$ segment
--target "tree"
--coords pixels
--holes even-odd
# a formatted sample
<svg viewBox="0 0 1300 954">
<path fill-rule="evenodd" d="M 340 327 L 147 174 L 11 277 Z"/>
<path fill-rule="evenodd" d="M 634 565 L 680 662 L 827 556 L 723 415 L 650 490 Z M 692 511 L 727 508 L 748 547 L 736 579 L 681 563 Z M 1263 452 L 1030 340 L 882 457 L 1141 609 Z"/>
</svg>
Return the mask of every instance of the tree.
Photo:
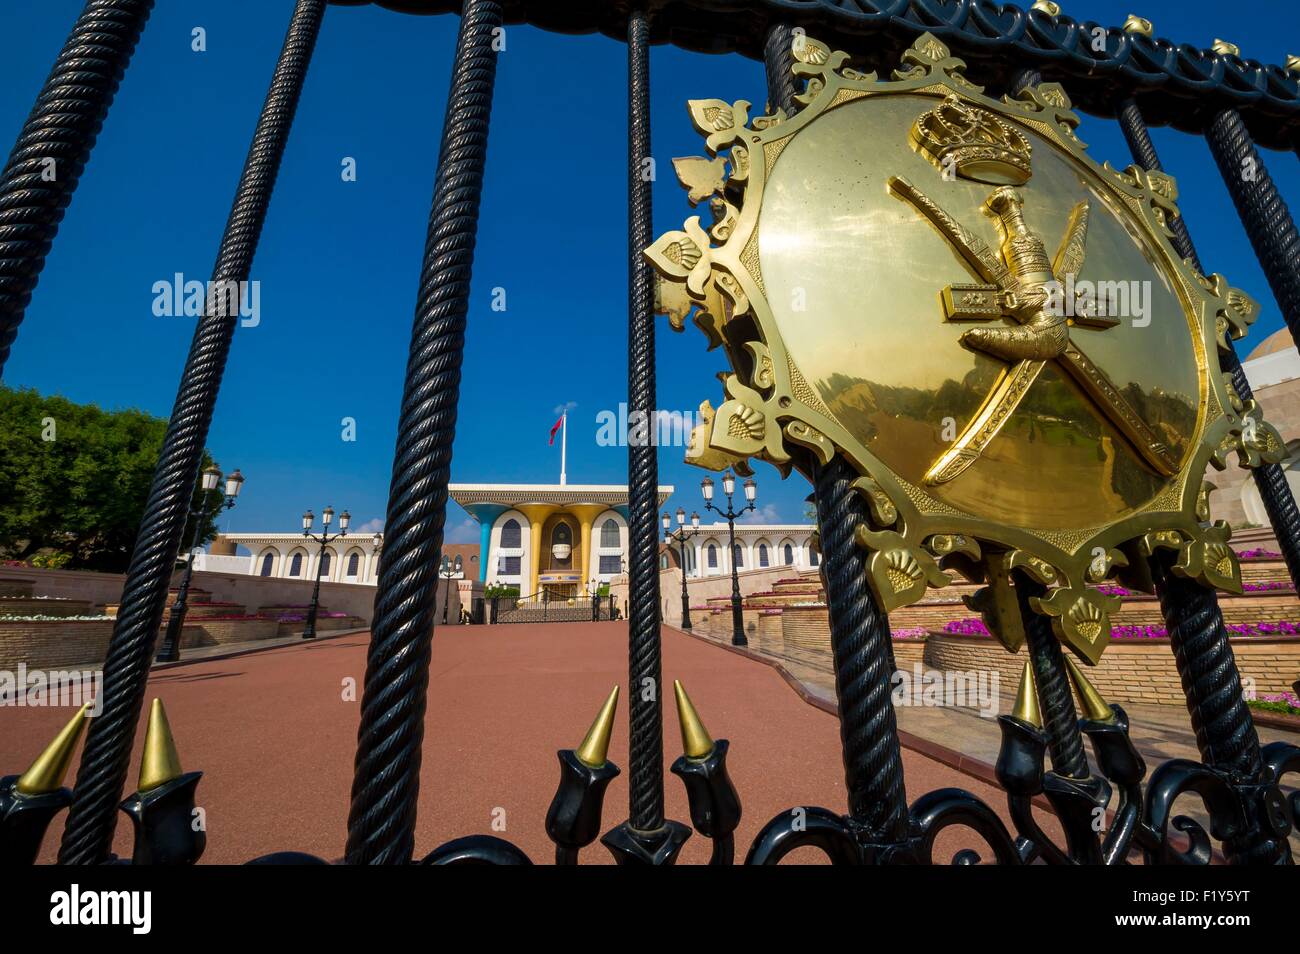
<svg viewBox="0 0 1300 954">
<path fill-rule="evenodd" d="M 120 572 L 127 568 L 167 426 L 166 421 L 137 410 L 106 411 L 95 404 L 78 404 L 56 396 L 44 397 L 33 389 L 16 389 L 0 386 L 0 552 L 12 559 L 26 559 L 43 550 L 70 554 L 68 568 Z M 207 519 L 201 539 L 205 542 L 215 536 L 215 522 Z M 191 540 L 193 524 L 187 521 L 183 546 Z M 203 467 L 211 465 L 211 458 L 205 453 Z M 193 503 L 197 504 L 200 492 L 196 489 Z"/>
</svg>

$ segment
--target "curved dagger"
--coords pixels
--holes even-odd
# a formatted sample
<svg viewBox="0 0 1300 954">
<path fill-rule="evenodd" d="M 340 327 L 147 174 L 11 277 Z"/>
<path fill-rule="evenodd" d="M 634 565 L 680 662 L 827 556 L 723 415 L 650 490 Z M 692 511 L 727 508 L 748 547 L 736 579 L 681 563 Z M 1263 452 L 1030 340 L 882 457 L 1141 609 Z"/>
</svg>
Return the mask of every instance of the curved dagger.
<svg viewBox="0 0 1300 954">
<path fill-rule="evenodd" d="M 1021 335 L 1042 318 L 1027 322 L 1027 312 L 1014 306 L 1025 291 L 1016 272 L 1015 263 L 1000 260 L 982 240 L 904 178 L 895 176 L 886 182 L 890 193 L 911 205 L 935 227 L 984 285 L 948 285 L 943 291 L 943 308 L 947 320 L 980 320 L 1006 316 L 1022 323 Z M 1035 358 L 1020 358 L 1003 371 L 975 415 L 969 420 L 958 437 L 927 471 L 923 481 L 931 486 L 953 480 L 971 466 L 1007 422 L 1047 362 Z M 1102 370 L 1067 336 L 1063 350 L 1053 355 L 1151 469 L 1166 477 L 1177 472 L 1178 463 L 1167 444 L 1151 429 Z M 1073 209 L 1067 229 L 1049 270 L 1054 280 L 1080 271 L 1084 260 L 1089 210 L 1087 201 L 1080 201 Z M 1113 327 L 1115 319 L 1081 313 L 1074 323 L 1093 328 Z M 1017 341 L 1008 344 L 971 345 L 1007 359 Z M 1017 208 L 999 218 L 1007 230 L 1014 223 L 1024 228 Z"/>
</svg>

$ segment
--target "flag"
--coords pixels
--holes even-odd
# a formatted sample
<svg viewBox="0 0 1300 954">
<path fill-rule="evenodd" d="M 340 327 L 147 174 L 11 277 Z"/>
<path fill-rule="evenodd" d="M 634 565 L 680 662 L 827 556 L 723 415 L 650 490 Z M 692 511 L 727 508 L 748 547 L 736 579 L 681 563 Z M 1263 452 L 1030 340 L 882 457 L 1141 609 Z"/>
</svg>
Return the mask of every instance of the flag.
<svg viewBox="0 0 1300 954">
<path fill-rule="evenodd" d="M 550 431 L 548 445 L 553 446 L 555 434 L 560 430 L 563 423 L 563 416 L 556 421 Z"/>
</svg>

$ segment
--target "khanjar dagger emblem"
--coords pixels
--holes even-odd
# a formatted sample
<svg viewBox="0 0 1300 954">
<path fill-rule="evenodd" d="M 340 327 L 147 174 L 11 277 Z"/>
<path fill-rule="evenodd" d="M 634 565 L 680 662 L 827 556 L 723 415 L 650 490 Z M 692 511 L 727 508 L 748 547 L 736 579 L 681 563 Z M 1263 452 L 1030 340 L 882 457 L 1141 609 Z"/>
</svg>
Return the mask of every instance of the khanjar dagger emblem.
<svg viewBox="0 0 1300 954">
<path fill-rule="evenodd" d="M 951 321 L 983 320 L 1006 316 L 1021 326 L 968 329 L 960 338 L 968 346 L 1007 362 L 1008 367 L 961 434 L 925 475 L 927 485 L 951 481 L 965 471 L 1000 430 L 1049 361 L 1058 361 L 1153 469 L 1164 476 L 1174 475 L 1179 467 L 1167 444 L 1151 430 L 1110 379 L 1070 338 L 1070 323 L 1104 329 L 1119 323 L 1117 318 L 1099 313 L 1092 302 L 1067 319 L 1062 290 L 1084 264 L 1090 203 L 1080 200 L 1072 210 L 1067 230 L 1053 258 L 1049 260 L 1043 239 L 1026 225 L 1022 210 L 1023 199 L 1012 185 L 1001 185 L 989 195 L 984 206 L 997 218 L 1001 240 L 997 257 L 973 230 L 965 227 L 906 179 L 895 175 L 887 180 L 890 192 L 912 205 L 938 229 L 982 283 L 947 285 L 942 292 L 944 316 Z M 980 181 L 1003 179 L 1024 183 L 1031 175 L 1029 142 L 990 114 L 950 96 L 940 107 L 923 115 L 913 128 L 912 138 L 939 166 Z M 934 133 L 956 116 L 960 124 L 943 135 Z"/>
<path fill-rule="evenodd" d="M 1259 306 L 1220 275 L 1203 276 L 1179 258 L 1170 241 L 1169 220 L 1178 214 L 1174 180 L 1136 166 L 1120 171 L 1092 160 L 1075 132 L 1079 122 L 1062 87 L 1048 82 L 1000 99 L 985 94 L 941 41 L 926 33 L 887 80 L 848 67 L 849 56 L 803 36 L 793 46 L 795 76 L 805 81 L 799 113 L 751 117 L 748 101 L 691 100 L 690 119 L 705 138 L 706 156 L 674 160 L 690 202 L 711 212 L 661 236 L 644 254 L 660 275 L 656 305 L 680 331 L 689 317 L 728 358 L 720 406 L 704 401 L 686 460 L 708 468 L 748 469 L 752 457 L 807 475 L 839 455 L 855 469 L 869 519 L 856 541 L 869 552 L 869 583 L 886 611 L 915 602 L 955 570 L 986 587 L 974 603 L 1009 650 L 1024 639 L 1007 579 L 1014 569 L 1048 586 L 1029 606 L 1050 618 L 1056 635 L 1087 663 L 1099 660 L 1119 598 L 1094 588 L 1109 579 L 1149 593 L 1144 557 L 1157 547 L 1177 550 L 1176 572 L 1234 592 L 1242 586 L 1227 524 L 1211 522 L 1206 465 L 1223 469 L 1234 451 L 1242 467 L 1279 461 L 1286 448 L 1255 405 L 1236 396 L 1219 357 L 1256 317 Z M 1102 284 L 1149 287 L 1140 323 L 1099 293 Z M 1072 299 L 1083 285 L 1098 288 L 1095 298 Z"/>
</svg>

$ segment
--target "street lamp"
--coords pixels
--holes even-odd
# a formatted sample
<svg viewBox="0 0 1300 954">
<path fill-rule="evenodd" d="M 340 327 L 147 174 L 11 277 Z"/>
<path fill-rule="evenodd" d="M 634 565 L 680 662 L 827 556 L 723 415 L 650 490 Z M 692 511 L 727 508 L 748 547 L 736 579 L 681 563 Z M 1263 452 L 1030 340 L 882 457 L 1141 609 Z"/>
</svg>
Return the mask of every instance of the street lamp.
<svg viewBox="0 0 1300 954">
<path fill-rule="evenodd" d="M 221 481 L 223 473 L 214 465 L 202 471 L 200 483 L 202 491 L 198 506 L 190 511 L 190 516 L 194 521 L 194 531 L 189 550 L 190 555 L 177 597 L 171 608 L 167 629 L 163 643 L 156 657 L 156 662 L 168 662 L 180 660 L 179 648 L 185 616 L 187 611 L 187 598 L 194 566 L 194 551 L 200 546 L 199 537 L 207 518 L 220 510 L 233 508 L 245 479 L 237 468 L 226 478 L 223 498 L 218 498 L 216 506 L 209 509 L 208 502 Z"/>
<path fill-rule="evenodd" d="M 731 558 L 733 631 L 732 644 L 738 646 L 747 646 L 747 641 L 743 628 L 743 617 L 735 554 L 736 549 L 734 527 L 735 518 L 756 507 L 755 501 L 757 488 L 755 482 L 751 477 L 745 480 L 743 488 L 747 505 L 738 510 L 733 509 L 733 497 L 735 489 L 735 474 L 728 472 L 722 477 L 723 489 L 727 499 L 727 509 L 723 511 L 712 503 L 714 486 L 711 478 L 705 478 L 701 486 L 707 509 L 717 512 L 727 520 L 729 529 L 729 541 Z"/>
<path fill-rule="evenodd" d="M 447 581 L 444 588 L 444 602 L 442 618 L 443 625 L 446 625 L 448 621 L 449 599 L 450 582 L 454 575 L 455 571 L 452 564 L 451 559 L 448 555 L 444 554 L 442 557 L 438 575 L 443 579 Z"/>
<path fill-rule="evenodd" d="M 372 546 L 375 554 L 374 569 L 374 575 L 377 581 L 378 575 L 378 556 L 382 550 L 383 540 L 383 534 L 379 532 L 375 532 L 372 538 Z"/>
<path fill-rule="evenodd" d="M 323 530 L 318 536 L 311 532 L 315 517 L 312 511 L 304 512 L 302 520 L 304 537 L 319 543 L 314 587 L 305 627 L 302 635 L 303 639 L 314 638 L 319 604 L 319 594 L 323 557 L 326 546 L 330 541 L 347 535 L 350 522 L 350 515 L 346 510 L 339 514 L 339 531 L 331 536 L 329 529 L 335 513 L 331 506 L 327 506 L 322 513 Z"/>
<path fill-rule="evenodd" d="M 697 512 L 691 515 L 691 525 L 689 529 L 685 526 L 686 518 L 684 510 L 680 508 L 676 511 L 677 531 L 671 530 L 671 520 L 668 512 L 662 515 L 662 524 L 666 534 L 666 543 L 671 545 L 675 539 L 679 544 L 679 551 L 682 574 L 682 629 L 691 631 L 692 627 L 689 610 L 689 599 L 686 579 L 687 571 L 685 541 L 698 533 L 700 518 Z"/>
</svg>

